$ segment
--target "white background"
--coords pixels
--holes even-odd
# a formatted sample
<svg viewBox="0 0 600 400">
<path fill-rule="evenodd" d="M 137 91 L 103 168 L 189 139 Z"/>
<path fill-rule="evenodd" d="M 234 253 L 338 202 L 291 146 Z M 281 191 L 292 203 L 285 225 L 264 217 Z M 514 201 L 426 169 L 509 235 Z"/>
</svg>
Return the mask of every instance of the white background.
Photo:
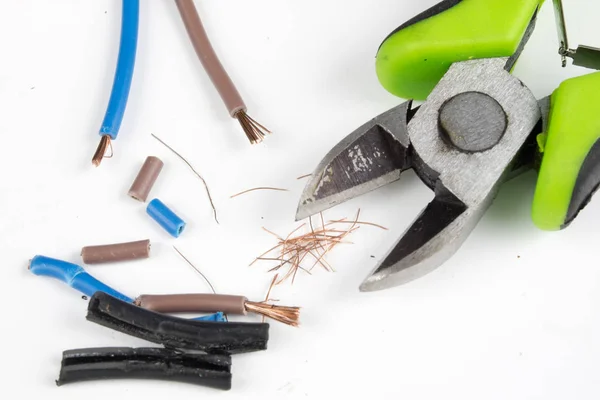
<svg viewBox="0 0 600 400">
<path fill-rule="evenodd" d="M 434 273 L 410 284 L 383 292 L 359 293 L 358 286 L 432 196 L 411 172 L 401 181 L 326 212 L 326 219 L 352 217 L 360 207 L 363 219 L 390 227 L 388 232 L 364 226 L 351 237 L 355 245 L 338 246 L 328 259 L 338 272 L 299 276 L 295 284 L 278 287 L 274 295 L 282 304 L 302 306 L 300 329 L 271 323 L 269 350 L 234 357 L 232 391 L 224 392 L 189 385 L 146 381 L 111 381 L 55 386 L 63 349 L 102 346 L 146 346 L 150 344 L 85 321 L 86 305 L 79 293 L 59 282 L 29 274 L 26 262 L 37 253 L 78 263 L 81 246 L 150 238 L 154 244 L 151 260 L 86 268 L 90 273 L 130 296 L 146 293 L 199 292 L 210 290 L 173 250 L 174 244 L 207 275 L 218 291 L 262 300 L 271 278 L 267 264 L 247 265 L 276 242 L 261 227 L 286 235 L 296 227 L 295 209 L 305 182 L 295 178 L 310 173 L 329 149 L 362 123 L 401 102 L 378 85 L 373 60 L 381 40 L 400 24 L 437 2 L 402 0 L 237 0 L 196 2 L 217 51 L 248 104 L 250 114 L 275 132 L 262 145 L 250 146 L 234 120 L 230 119 L 196 58 L 173 1 L 142 1 L 138 59 L 129 104 L 113 157 L 96 169 L 89 162 L 99 139 L 98 132 L 109 96 L 118 48 L 120 1 L 4 0 L 0 3 L 0 33 L 3 57 L 0 66 L 0 133 L 2 141 L 0 195 L 0 292 L 2 308 L 2 398 L 88 399 L 178 396 L 261 399 L 347 398 L 464 399 L 598 399 L 600 395 L 600 270 L 597 260 L 600 201 L 595 200 L 566 232 L 546 233 L 534 228 L 530 215 L 535 176 L 533 172 L 508 184 L 460 251 Z M 576 67 L 561 69 L 551 2 L 546 1 L 537 28 L 515 72 L 540 98 L 551 93 L 563 79 L 590 72 Z M 166 165 L 151 195 L 162 199 L 186 219 L 188 228 L 180 239 L 171 239 L 145 213 L 143 205 L 127 197 L 126 192 L 147 155 L 158 155 Z M 592 0 L 567 0 L 565 4 L 572 44 L 600 45 L 597 22 L 600 3 Z M 202 185 L 185 165 L 149 135 L 153 132 L 184 154 L 209 182 L 222 224 L 215 224 Z M 290 192 L 256 192 L 230 200 L 232 194 L 257 186 L 286 187 Z"/>
</svg>

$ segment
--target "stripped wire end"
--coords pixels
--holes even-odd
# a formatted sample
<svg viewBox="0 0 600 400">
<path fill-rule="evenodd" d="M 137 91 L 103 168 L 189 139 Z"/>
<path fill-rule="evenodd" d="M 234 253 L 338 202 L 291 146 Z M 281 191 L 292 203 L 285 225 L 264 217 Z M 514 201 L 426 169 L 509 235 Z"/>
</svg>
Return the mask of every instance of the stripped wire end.
<svg viewBox="0 0 600 400">
<path fill-rule="evenodd" d="M 248 312 L 256 313 L 294 327 L 299 327 L 300 307 L 292 307 L 272 305 L 264 302 L 251 302 L 249 301 L 245 303 L 245 307 Z"/>
<path fill-rule="evenodd" d="M 101 164 L 103 158 L 110 158 L 113 156 L 111 139 L 109 135 L 103 135 L 97 148 L 92 159 L 93 165 L 97 167 Z M 106 150 L 110 147 L 112 153 L 108 156 L 106 156 Z"/>
<path fill-rule="evenodd" d="M 267 134 L 271 133 L 269 130 L 253 119 L 247 114 L 245 110 L 239 110 L 234 116 L 239 122 L 246 135 L 252 144 L 257 144 L 261 142 Z"/>
</svg>

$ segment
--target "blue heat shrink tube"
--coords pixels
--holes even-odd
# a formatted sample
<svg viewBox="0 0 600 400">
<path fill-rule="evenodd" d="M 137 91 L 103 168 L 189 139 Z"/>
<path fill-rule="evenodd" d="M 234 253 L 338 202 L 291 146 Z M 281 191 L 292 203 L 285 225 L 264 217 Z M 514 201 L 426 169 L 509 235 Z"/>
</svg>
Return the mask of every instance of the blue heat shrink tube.
<svg viewBox="0 0 600 400">
<path fill-rule="evenodd" d="M 148 205 L 146 210 L 148 215 L 153 219 L 166 231 L 173 237 L 178 238 L 185 228 L 186 223 L 164 204 L 158 199 L 153 199 Z"/>
</svg>

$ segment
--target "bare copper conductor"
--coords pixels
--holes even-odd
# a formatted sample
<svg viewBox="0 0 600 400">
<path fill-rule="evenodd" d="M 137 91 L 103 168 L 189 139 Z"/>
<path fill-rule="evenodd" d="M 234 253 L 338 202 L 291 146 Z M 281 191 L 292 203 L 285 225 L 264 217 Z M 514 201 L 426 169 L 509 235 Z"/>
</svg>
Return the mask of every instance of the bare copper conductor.
<svg viewBox="0 0 600 400">
<path fill-rule="evenodd" d="M 101 164 L 103 158 L 112 158 L 112 150 L 111 137 L 108 135 L 103 135 L 95 152 L 92 159 L 92 164 L 97 167 Z M 111 155 L 106 157 L 106 152 L 109 147 L 111 148 Z"/>
</svg>

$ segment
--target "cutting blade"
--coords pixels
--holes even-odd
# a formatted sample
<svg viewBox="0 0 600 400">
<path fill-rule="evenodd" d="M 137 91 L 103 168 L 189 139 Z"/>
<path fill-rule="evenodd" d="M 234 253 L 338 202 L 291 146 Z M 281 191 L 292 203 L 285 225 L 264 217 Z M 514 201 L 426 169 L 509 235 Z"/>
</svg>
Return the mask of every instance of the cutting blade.
<svg viewBox="0 0 600 400">
<path fill-rule="evenodd" d="M 482 206 L 477 208 L 467 206 L 451 193 L 441 188 L 433 199 L 421 213 L 379 265 L 363 282 L 359 289 L 364 292 L 382 290 L 405 284 L 424 276 L 436 269 L 456 252 L 468 237 L 476 225 L 480 217 L 485 211 L 486 207 Z"/>
<path fill-rule="evenodd" d="M 360 291 L 373 291 L 396 287 L 428 274 L 443 264 L 459 250 L 493 202 L 503 183 L 532 166 L 531 144 L 543 120 L 541 105 L 530 90 L 504 69 L 505 59 L 489 59 L 455 63 L 410 122 L 408 129 L 413 168 L 424 183 L 434 191 L 435 196 L 360 287 Z"/>
<path fill-rule="evenodd" d="M 407 127 L 411 106 L 410 101 L 391 109 L 368 122 L 354 131 L 340 142 L 325 156 L 312 175 L 301 196 L 296 215 L 296 221 L 306 218 L 395 181 L 399 179 L 402 171 L 411 167 L 408 151 L 410 144 Z"/>
</svg>

